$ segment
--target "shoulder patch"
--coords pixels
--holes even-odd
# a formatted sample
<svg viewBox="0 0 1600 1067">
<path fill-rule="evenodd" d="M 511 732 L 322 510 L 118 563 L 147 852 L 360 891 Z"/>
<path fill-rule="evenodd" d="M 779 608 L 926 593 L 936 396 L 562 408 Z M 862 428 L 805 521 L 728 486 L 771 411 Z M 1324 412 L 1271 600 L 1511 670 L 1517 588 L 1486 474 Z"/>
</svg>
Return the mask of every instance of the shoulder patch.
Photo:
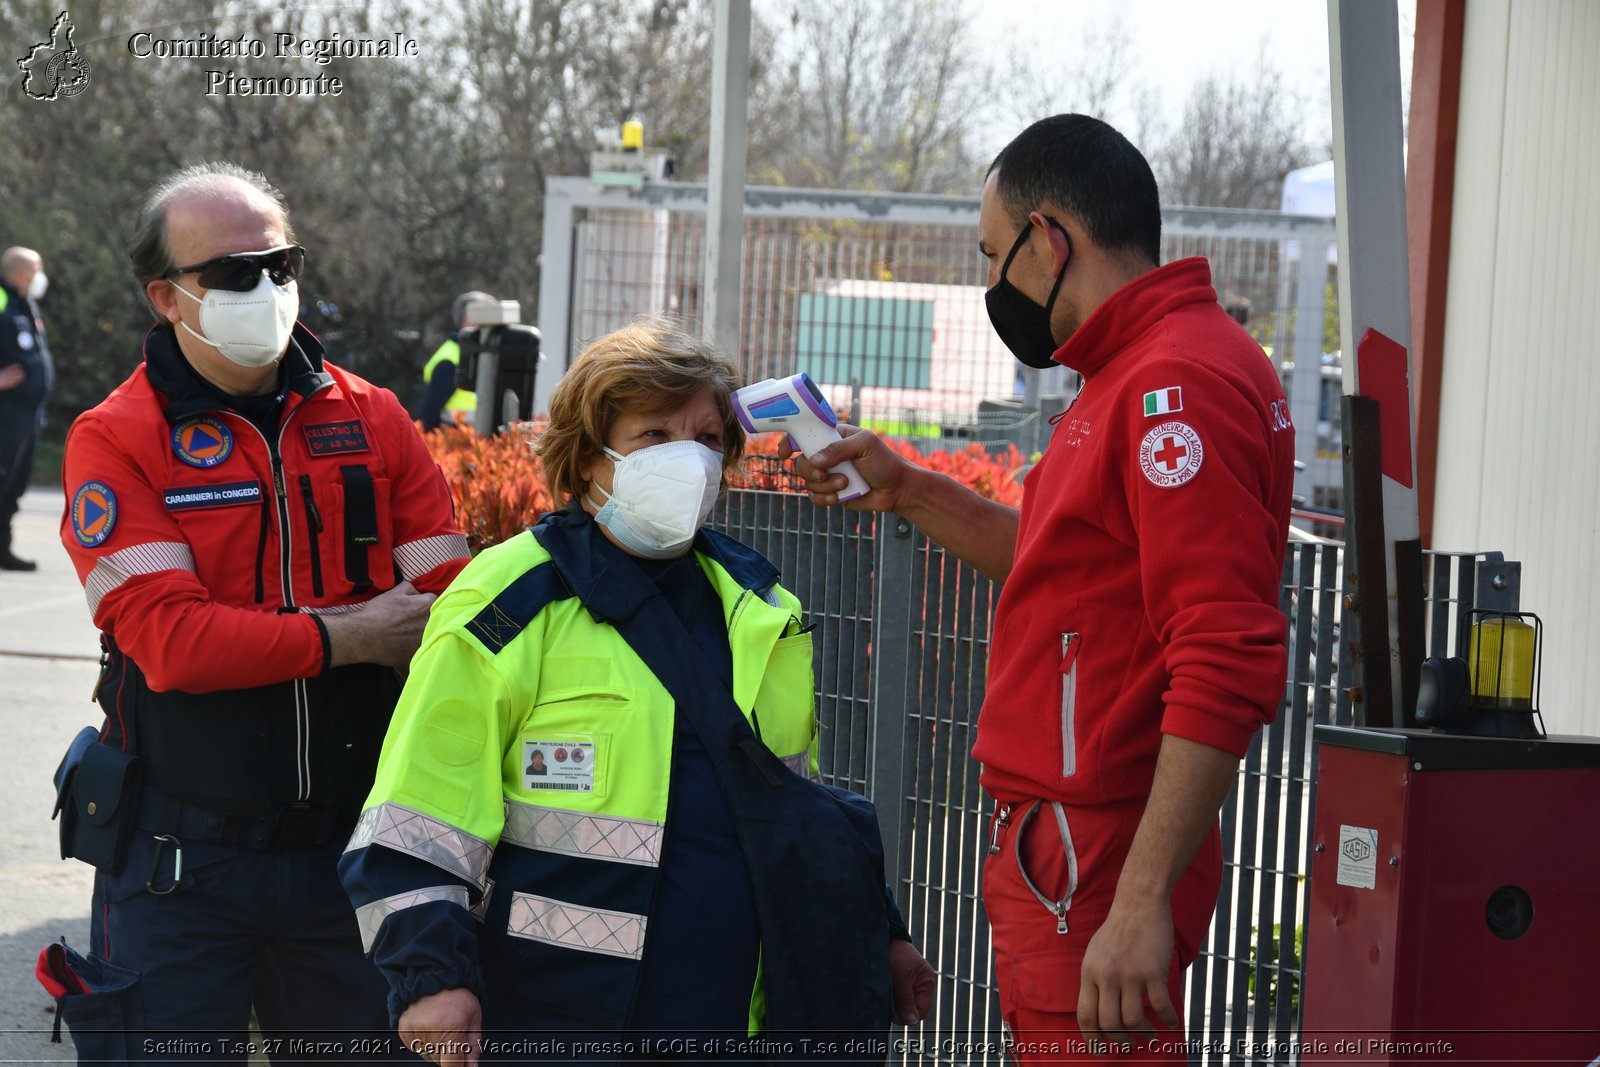
<svg viewBox="0 0 1600 1067">
<path fill-rule="evenodd" d="M 174 453 L 185 464 L 202 469 L 214 467 L 225 461 L 233 450 L 233 436 L 227 425 L 217 418 L 202 416 L 183 420 L 174 427 L 171 438 Z"/>
<path fill-rule="evenodd" d="M 1142 404 L 1144 416 L 1151 417 L 1178 412 L 1183 408 L 1181 387 L 1175 386 L 1160 389 L 1144 394 Z"/>
<path fill-rule="evenodd" d="M 572 596 L 552 564 L 547 561 L 522 574 L 473 617 L 464 628 L 490 652 L 497 655 L 550 603 Z"/>
<path fill-rule="evenodd" d="M 71 522 L 74 534 L 81 546 L 88 548 L 98 547 L 109 537 L 114 527 L 117 516 L 117 506 L 114 492 L 103 482 L 91 480 L 82 484 L 75 492 L 70 511 Z"/>
<path fill-rule="evenodd" d="M 1185 422 L 1169 421 L 1152 428 L 1142 439 L 1139 455 L 1141 469 L 1147 479 L 1156 486 L 1166 488 L 1179 486 L 1193 479 L 1202 465 L 1204 450 L 1199 434 Z"/>
</svg>

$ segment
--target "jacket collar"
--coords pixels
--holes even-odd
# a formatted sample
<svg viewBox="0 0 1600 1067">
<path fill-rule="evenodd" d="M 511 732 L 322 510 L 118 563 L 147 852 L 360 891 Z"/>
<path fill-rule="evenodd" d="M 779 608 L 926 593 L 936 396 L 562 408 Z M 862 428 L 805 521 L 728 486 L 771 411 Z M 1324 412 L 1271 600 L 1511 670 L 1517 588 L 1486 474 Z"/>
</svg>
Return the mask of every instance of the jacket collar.
<svg viewBox="0 0 1600 1067">
<path fill-rule="evenodd" d="M 608 540 L 591 515 L 580 507 L 569 507 L 544 515 L 531 531 L 570 590 L 579 598 L 597 622 L 624 622 L 650 597 L 659 595 L 654 584 L 647 579 L 628 554 Z M 742 587 L 760 594 L 771 588 L 779 576 L 777 568 L 757 552 L 720 533 L 703 528 L 695 535 L 694 551 L 714 561 Z"/>
<path fill-rule="evenodd" d="M 178 343 L 172 324 L 159 324 L 151 328 L 144 340 L 143 352 L 147 375 L 152 385 L 166 397 L 165 414 L 169 424 L 190 416 L 228 406 L 222 394 L 207 387 L 188 363 Z M 324 350 L 319 340 L 297 320 L 283 360 L 287 373 L 287 391 L 305 398 L 333 383 L 333 379 L 323 366 Z"/>
<path fill-rule="evenodd" d="M 1208 261 L 1202 257 L 1188 257 L 1157 268 L 1129 282 L 1102 303 L 1054 354 L 1056 361 L 1089 377 L 1108 363 L 1129 344 L 1165 316 L 1180 307 L 1191 303 L 1216 302 Z"/>
</svg>

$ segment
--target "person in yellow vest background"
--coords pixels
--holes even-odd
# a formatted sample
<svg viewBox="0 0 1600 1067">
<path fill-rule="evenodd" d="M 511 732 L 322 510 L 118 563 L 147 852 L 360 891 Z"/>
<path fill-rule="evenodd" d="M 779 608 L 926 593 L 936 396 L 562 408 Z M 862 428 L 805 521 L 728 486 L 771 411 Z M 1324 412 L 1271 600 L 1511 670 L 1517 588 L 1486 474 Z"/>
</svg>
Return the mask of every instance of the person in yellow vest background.
<svg viewBox="0 0 1600 1067">
<path fill-rule="evenodd" d="M 494 299 L 491 295 L 480 291 L 468 291 L 457 296 L 452 303 L 452 320 L 454 326 L 445 340 L 429 359 L 423 370 L 423 391 L 418 413 L 425 430 L 431 430 L 443 423 L 461 422 L 471 424 L 476 405 L 475 392 L 457 387 L 457 374 L 461 353 L 458 334 L 466 327 L 465 317 L 468 305 L 474 301 Z"/>
</svg>

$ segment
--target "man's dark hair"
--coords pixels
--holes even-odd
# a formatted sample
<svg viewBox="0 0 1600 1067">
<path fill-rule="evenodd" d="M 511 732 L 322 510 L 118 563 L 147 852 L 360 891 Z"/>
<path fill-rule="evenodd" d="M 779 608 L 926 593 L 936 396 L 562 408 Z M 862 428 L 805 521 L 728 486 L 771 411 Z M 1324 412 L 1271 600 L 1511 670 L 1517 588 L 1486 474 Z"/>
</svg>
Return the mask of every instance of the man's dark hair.
<svg viewBox="0 0 1600 1067">
<path fill-rule="evenodd" d="M 1062 114 L 1033 123 L 1001 151 L 989 168 L 989 174 L 998 173 L 996 191 L 1008 216 L 1017 227 L 1025 226 L 1028 214 L 1046 200 L 1060 205 L 1080 222 L 1097 245 L 1108 252 L 1132 252 L 1159 265 L 1161 217 L 1157 184 L 1146 158 L 1122 134 L 1101 120 L 1079 114 Z"/>
</svg>

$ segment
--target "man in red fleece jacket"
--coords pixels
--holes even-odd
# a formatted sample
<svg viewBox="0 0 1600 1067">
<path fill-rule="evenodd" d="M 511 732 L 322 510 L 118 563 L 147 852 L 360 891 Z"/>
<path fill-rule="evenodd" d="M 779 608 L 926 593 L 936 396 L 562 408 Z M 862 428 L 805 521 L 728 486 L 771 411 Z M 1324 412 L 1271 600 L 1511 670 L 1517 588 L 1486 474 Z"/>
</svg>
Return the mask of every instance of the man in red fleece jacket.
<svg viewBox="0 0 1600 1067">
<path fill-rule="evenodd" d="M 1286 622 L 1277 605 L 1292 485 L 1294 442 L 1281 383 L 1261 349 L 1218 304 L 1204 258 L 1159 265 L 1160 210 L 1155 180 L 1143 155 L 1114 129 L 1085 115 L 1060 115 L 1031 125 L 998 155 L 983 187 L 979 247 L 989 264 L 988 308 L 995 330 L 1022 362 L 1041 368 L 1060 363 L 1082 373 L 1085 384 L 1025 482 L 1021 512 L 983 499 L 950 479 L 903 461 L 870 432 L 856 430 L 812 461 L 796 461 L 817 504 L 834 504 L 845 480 L 828 469 L 848 458 L 873 488 L 851 507 L 896 511 L 972 566 L 1005 585 L 996 610 L 987 688 L 974 753 L 996 805 L 983 881 L 1003 1010 L 1021 1062 L 1059 1062 L 1119 1048 L 1140 1061 L 1185 1062 L 1178 1009 L 1181 977 L 1209 926 L 1222 874 L 1217 813 L 1256 728 L 1274 718 L 1284 686 Z"/>
</svg>

